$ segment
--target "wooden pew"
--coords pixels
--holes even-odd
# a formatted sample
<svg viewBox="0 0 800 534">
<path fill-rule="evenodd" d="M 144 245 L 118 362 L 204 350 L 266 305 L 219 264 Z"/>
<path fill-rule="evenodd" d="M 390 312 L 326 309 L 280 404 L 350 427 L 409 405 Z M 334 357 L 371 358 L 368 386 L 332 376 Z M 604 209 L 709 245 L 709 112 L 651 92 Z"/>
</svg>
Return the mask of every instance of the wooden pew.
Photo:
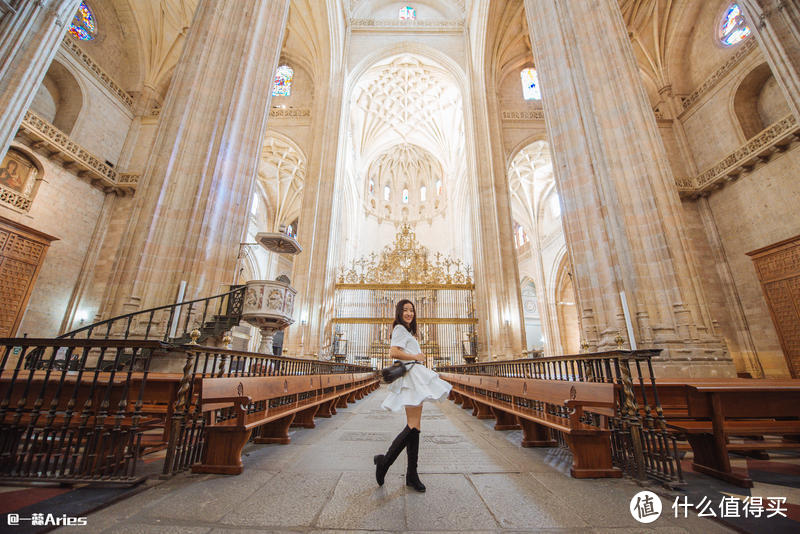
<svg viewBox="0 0 800 534">
<path fill-rule="evenodd" d="M 728 451 L 746 451 L 770 449 L 800 449 L 800 442 L 789 440 L 778 441 L 764 440 L 763 436 L 797 436 L 800 432 L 800 380 L 726 379 L 691 381 L 681 385 L 685 393 L 686 415 L 679 418 L 667 418 L 667 426 L 685 436 L 690 443 L 693 453 L 693 469 L 743 487 L 752 487 L 753 483 L 746 471 L 732 469 Z M 730 441 L 731 436 L 744 436 L 744 440 Z"/>
<path fill-rule="evenodd" d="M 293 425 L 314 428 L 314 417 L 329 417 L 336 412 L 336 405 L 345 406 L 348 400 L 372 391 L 380 380 L 375 373 L 322 375 L 212 378 L 203 378 L 201 385 L 200 400 L 203 412 L 207 414 L 208 422 L 205 427 L 206 441 L 201 462 L 192 466 L 192 472 L 227 474 L 240 474 L 244 468 L 241 459 L 242 449 L 255 430 L 255 442 L 287 444 L 291 441 L 287 431 Z M 236 416 L 223 420 L 215 420 L 217 411 L 225 408 L 232 408 Z M 247 408 L 258 403 L 261 409 L 251 410 Z"/>
<path fill-rule="evenodd" d="M 557 431 L 562 433 L 573 455 L 572 476 L 576 478 L 611 477 L 622 477 L 622 471 L 612 465 L 610 434 L 608 419 L 616 414 L 617 393 L 614 384 L 497 377 L 446 373 L 441 373 L 441 377 L 453 385 L 452 397 L 456 403 L 473 408 L 473 414 L 481 418 L 496 417 L 496 430 L 519 428 L 523 430 L 522 447 L 551 447 L 557 444 L 551 432 Z M 600 415 L 601 426 L 594 426 L 581 422 L 585 411 Z M 564 417 L 547 412 L 563 409 L 570 415 Z"/>
</svg>

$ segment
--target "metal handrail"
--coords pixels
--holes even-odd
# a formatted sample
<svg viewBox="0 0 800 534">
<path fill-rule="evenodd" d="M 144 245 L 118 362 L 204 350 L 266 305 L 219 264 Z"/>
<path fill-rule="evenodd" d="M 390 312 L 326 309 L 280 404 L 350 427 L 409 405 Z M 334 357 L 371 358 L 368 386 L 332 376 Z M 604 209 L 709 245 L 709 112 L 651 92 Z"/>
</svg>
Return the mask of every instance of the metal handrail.
<svg viewBox="0 0 800 534">
<path fill-rule="evenodd" d="M 183 306 L 189 306 L 181 335 L 186 334 L 195 304 L 200 302 L 204 303 L 202 318 L 199 322 L 200 326 L 204 324 L 208 315 L 209 303 L 215 299 L 220 299 L 218 314 L 222 314 L 222 304 L 228 302 L 226 312 L 237 311 L 231 309 L 231 299 L 224 298 L 236 295 L 240 298 L 233 300 L 234 305 L 239 304 L 238 314 L 241 314 L 241 307 L 245 286 L 240 284 L 230 291 L 218 295 L 172 304 L 165 305 L 121 315 L 97 322 L 57 336 L 56 339 L 74 338 L 78 333 L 87 332 L 87 338 L 91 338 L 92 333 L 105 326 L 105 333 L 100 339 L 110 339 L 112 326 L 119 321 L 127 321 L 124 334 L 121 339 L 128 339 L 134 318 L 138 316 L 149 315 L 147 322 L 147 327 L 141 339 L 149 339 L 152 324 L 156 313 L 165 310 L 169 310 L 169 316 L 166 322 L 166 327 L 161 340 L 167 343 L 176 311 L 180 314 Z"/>
</svg>

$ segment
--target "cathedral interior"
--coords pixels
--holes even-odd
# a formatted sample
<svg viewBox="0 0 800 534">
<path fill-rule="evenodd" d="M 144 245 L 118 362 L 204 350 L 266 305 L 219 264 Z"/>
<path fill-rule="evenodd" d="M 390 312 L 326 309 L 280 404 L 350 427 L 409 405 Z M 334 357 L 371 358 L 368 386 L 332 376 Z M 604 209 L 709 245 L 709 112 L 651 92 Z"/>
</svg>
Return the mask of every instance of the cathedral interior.
<svg viewBox="0 0 800 534">
<path fill-rule="evenodd" d="M 800 3 L 783 0 L 140 0 L 0 0 L 0 491 L 9 497 L 0 522 L 45 532 L 48 505 L 65 518 L 93 513 L 100 504 L 61 508 L 30 483 L 70 487 L 62 502 L 84 503 L 79 492 L 99 485 L 141 493 L 127 500 L 109 492 L 86 525 L 96 532 L 227 532 L 239 529 L 409 531 L 640 528 L 630 499 L 645 485 L 661 496 L 668 527 L 690 531 L 793 531 L 800 526 L 800 262 Z M 388 366 L 395 307 L 401 298 L 414 302 L 424 363 L 453 386 L 448 401 L 426 408 L 423 425 L 431 428 L 421 469 L 433 483 L 425 501 L 403 494 L 401 477 L 380 491 L 363 484 L 372 470 L 370 442 L 400 423 L 379 411 L 380 370 Z M 681 516 L 670 504 L 680 498 L 725 500 L 735 495 L 739 516 Z M 625 521 L 604 515 L 601 501 L 574 517 L 569 498 L 599 499 L 604 491 Z M 204 491 L 224 495 L 200 523 L 194 503 Z M 753 498 L 786 503 L 785 513 L 754 515 Z M 283 510 L 302 503 L 297 514 L 246 513 L 272 502 Z"/>
</svg>

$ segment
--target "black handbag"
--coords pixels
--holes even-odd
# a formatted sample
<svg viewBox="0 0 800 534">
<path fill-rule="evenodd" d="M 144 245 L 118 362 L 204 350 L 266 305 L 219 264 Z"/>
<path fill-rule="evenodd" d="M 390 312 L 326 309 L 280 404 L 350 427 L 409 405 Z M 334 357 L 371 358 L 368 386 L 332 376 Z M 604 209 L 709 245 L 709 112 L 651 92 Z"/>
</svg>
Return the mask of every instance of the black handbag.
<svg viewBox="0 0 800 534">
<path fill-rule="evenodd" d="M 391 383 L 405 375 L 412 366 L 419 362 L 413 361 L 408 361 L 404 362 L 397 359 L 391 366 L 386 367 L 381 370 L 383 380 L 387 383 Z"/>
</svg>

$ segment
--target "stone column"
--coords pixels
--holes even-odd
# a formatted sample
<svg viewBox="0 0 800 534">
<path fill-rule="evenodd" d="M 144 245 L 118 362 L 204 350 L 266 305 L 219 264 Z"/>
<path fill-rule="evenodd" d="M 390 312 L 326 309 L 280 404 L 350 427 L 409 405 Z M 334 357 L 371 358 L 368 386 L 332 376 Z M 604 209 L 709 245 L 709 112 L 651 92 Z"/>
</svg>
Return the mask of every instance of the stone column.
<svg viewBox="0 0 800 534">
<path fill-rule="evenodd" d="M 778 0 L 739 0 L 739 4 L 754 34 L 778 84 L 781 88 L 793 114 L 800 122 L 800 5 L 796 1 Z"/>
<path fill-rule="evenodd" d="M 663 348 L 658 376 L 734 376 L 734 368 L 719 337 L 713 331 L 710 315 L 686 238 L 676 186 L 618 6 L 615 0 L 524 0 L 541 85 L 548 135 L 552 144 L 556 182 L 562 200 L 565 235 L 573 263 L 573 271 L 584 339 L 596 350 L 612 349 L 618 331 L 629 345 L 621 296 L 625 292 L 635 339 L 639 348 Z"/>
<path fill-rule="evenodd" d="M 8 12 L 0 16 L 0 160 L 2 160 L 22 121 L 24 115 L 35 95 L 60 45 L 64 35 L 80 3 L 80 0 L 39 0 L 20 2 L 15 14 Z"/>
<path fill-rule="evenodd" d="M 472 223 L 477 316 L 481 319 L 478 327 L 481 350 L 480 360 L 508 359 L 519 358 L 526 347 L 518 262 L 514 243 L 510 193 L 507 173 L 508 169 L 502 139 L 501 111 L 499 106 L 494 76 L 484 74 L 492 70 L 483 54 L 472 54 L 473 63 L 468 74 L 471 83 L 472 105 L 467 110 L 467 152 L 473 154 L 469 172 L 474 173 L 470 183 L 473 202 Z M 478 49 L 486 45 L 480 40 L 472 45 Z M 483 4 L 482 9 L 488 8 L 488 4 Z"/>
<path fill-rule="evenodd" d="M 136 204 L 127 230 L 131 238 L 120 252 L 118 260 L 121 283 L 117 292 L 111 298 L 115 313 L 166 304 L 174 300 L 180 281 L 187 281 L 186 299 L 217 294 L 233 281 L 239 244 L 246 229 L 246 221 L 271 99 L 271 88 L 288 14 L 288 0 L 200 0 L 194 19 L 163 107 L 151 155 L 146 165 L 136 195 Z"/>
</svg>

